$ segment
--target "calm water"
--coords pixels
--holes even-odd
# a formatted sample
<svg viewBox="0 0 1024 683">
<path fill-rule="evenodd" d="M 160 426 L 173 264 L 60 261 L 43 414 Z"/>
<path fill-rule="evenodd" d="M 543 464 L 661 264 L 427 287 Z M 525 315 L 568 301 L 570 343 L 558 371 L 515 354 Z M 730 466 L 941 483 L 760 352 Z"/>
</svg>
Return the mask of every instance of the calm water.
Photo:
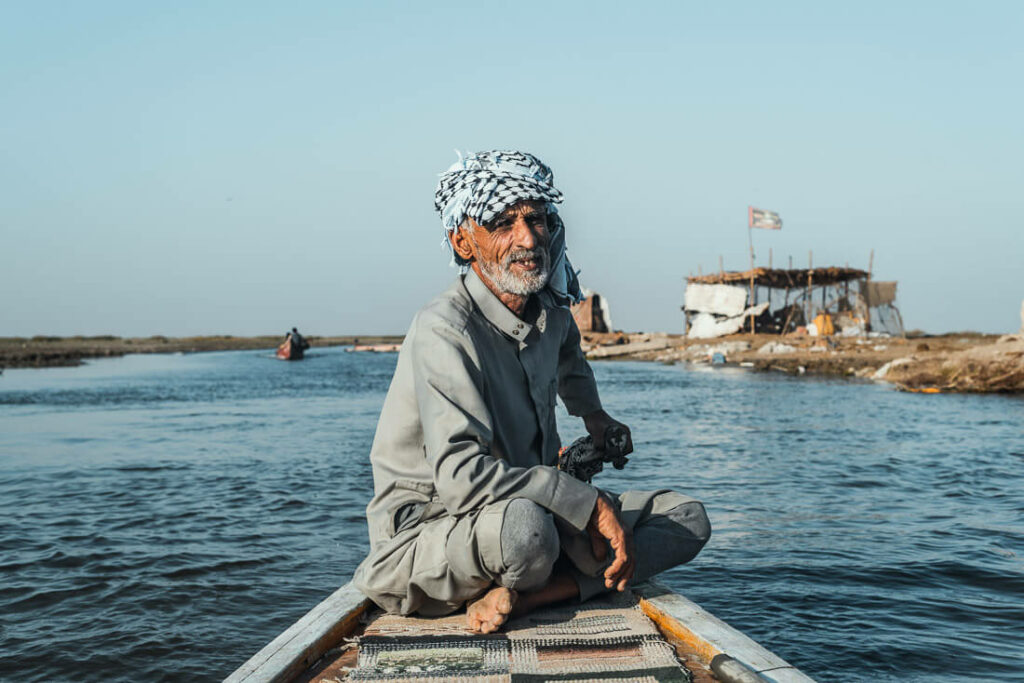
<svg viewBox="0 0 1024 683">
<path fill-rule="evenodd" d="M 278 363 L 264 351 L 104 359 L 77 369 L 7 370 L 0 378 L 0 680 L 219 680 L 351 576 L 367 545 L 362 509 L 373 489 L 367 453 L 396 357 L 317 349 L 304 363 Z M 599 483 L 609 488 L 670 486 L 704 499 L 716 531 L 709 545 L 692 564 L 664 575 L 665 581 L 822 681 L 1024 679 L 1024 400 L 1002 397 L 906 395 L 880 386 L 635 363 L 602 363 L 595 366 L 608 410 L 633 426 L 638 453 L 625 471 L 603 473 Z M 580 435 L 583 427 L 561 413 L 563 440 Z"/>
</svg>

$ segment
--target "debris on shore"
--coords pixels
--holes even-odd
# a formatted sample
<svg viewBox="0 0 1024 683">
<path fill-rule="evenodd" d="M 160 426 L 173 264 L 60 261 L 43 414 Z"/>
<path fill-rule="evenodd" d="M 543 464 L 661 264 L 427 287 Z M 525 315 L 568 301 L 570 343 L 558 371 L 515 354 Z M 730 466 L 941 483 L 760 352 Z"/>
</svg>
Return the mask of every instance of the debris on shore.
<svg viewBox="0 0 1024 683">
<path fill-rule="evenodd" d="M 583 347 L 589 359 L 643 360 L 670 363 L 711 364 L 717 355 L 725 360 L 722 364 L 764 371 L 885 381 L 905 390 L 927 393 L 952 392 L 988 393 L 1024 393 L 1024 335 L 986 335 L 975 333 L 956 333 L 936 336 L 894 337 L 817 337 L 738 334 L 709 340 L 694 339 L 681 335 L 660 334 L 584 333 Z"/>
<path fill-rule="evenodd" d="M 1007 335 L 998 339 L 995 343 L 972 347 L 943 356 L 915 357 L 893 361 L 881 378 L 896 385 L 903 390 L 912 391 L 982 393 L 1024 393 L 1024 335 Z"/>
</svg>

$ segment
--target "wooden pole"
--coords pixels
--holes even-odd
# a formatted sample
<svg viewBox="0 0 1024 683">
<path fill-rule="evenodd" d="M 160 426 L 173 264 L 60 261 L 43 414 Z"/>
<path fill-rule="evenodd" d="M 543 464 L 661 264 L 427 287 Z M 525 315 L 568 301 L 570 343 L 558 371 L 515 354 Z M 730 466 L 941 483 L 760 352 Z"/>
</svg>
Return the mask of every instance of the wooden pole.
<svg viewBox="0 0 1024 683">
<path fill-rule="evenodd" d="M 867 290 L 869 287 L 873 269 L 874 249 L 872 248 L 870 252 L 867 278 L 865 281 L 865 290 L 863 293 L 863 297 L 865 301 L 866 320 L 865 321 L 865 332 L 870 331 L 871 323 L 871 307 L 868 298 L 868 294 Z"/>
<path fill-rule="evenodd" d="M 790 309 L 780 332 L 780 334 L 785 334 L 786 331 L 796 309 L 797 310 L 795 301 L 794 303 L 794 308 Z"/>
<path fill-rule="evenodd" d="M 752 228 L 748 223 L 748 237 L 750 249 L 750 266 L 749 277 L 750 295 L 750 303 L 751 307 L 756 306 L 756 293 L 754 281 L 754 264 L 755 256 L 752 241 Z M 750 315 L 751 336 L 755 334 L 755 324 L 753 310 Z"/>
<path fill-rule="evenodd" d="M 787 317 L 780 331 L 780 335 L 785 334 L 788 326 L 789 321 L 792 316 L 792 309 L 790 309 L 789 304 L 790 288 L 788 284 L 785 288 L 784 304 L 784 308 L 787 312 Z"/>
<path fill-rule="evenodd" d="M 690 325 L 689 322 L 689 312 L 686 307 L 685 302 L 685 293 L 684 296 L 684 305 L 681 307 L 684 312 L 684 326 L 683 333 L 685 337 L 688 333 Z M 693 276 L 692 270 L 690 271 L 685 283 L 684 284 L 684 292 L 689 283 Z"/>
<path fill-rule="evenodd" d="M 756 292 L 754 280 L 753 267 L 750 272 L 750 278 L 751 304 L 752 307 L 756 305 Z M 752 309 L 750 316 L 751 335 L 755 335 L 755 314 Z"/>
<path fill-rule="evenodd" d="M 809 261 L 807 281 L 807 289 L 805 297 L 805 324 L 809 324 L 812 318 L 811 313 L 811 308 L 812 304 L 811 297 L 812 287 L 813 257 L 813 251 L 809 249 Z"/>
<path fill-rule="evenodd" d="M 769 269 L 773 269 L 773 251 L 770 247 L 769 252 Z"/>
<path fill-rule="evenodd" d="M 721 254 L 719 257 L 719 268 L 720 274 L 724 273 L 723 258 Z"/>
</svg>

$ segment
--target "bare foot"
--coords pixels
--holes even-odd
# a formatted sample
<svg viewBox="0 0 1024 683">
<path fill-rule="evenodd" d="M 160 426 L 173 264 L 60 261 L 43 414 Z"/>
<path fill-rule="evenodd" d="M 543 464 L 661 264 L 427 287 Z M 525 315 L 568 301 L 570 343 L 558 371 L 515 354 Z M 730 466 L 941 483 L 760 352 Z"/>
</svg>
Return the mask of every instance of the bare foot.
<svg viewBox="0 0 1024 683">
<path fill-rule="evenodd" d="M 519 594 L 510 616 L 515 618 L 525 615 L 542 606 L 570 599 L 579 596 L 579 592 L 577 584 L 570 574 L 563 572 L 557 572 L 551 576 L 547 584 L 539 589 L 534 591 Z"/>
<path fill-rule="evenodd" d="M 517 597 L 517 592 L 501 586 L 496 586 L 476 600 L 467 605 L 467 622 L 470 629 L 479 633 L 487 634 L 495 631 L 506 622 L 515 604 Z"/>
</svg>

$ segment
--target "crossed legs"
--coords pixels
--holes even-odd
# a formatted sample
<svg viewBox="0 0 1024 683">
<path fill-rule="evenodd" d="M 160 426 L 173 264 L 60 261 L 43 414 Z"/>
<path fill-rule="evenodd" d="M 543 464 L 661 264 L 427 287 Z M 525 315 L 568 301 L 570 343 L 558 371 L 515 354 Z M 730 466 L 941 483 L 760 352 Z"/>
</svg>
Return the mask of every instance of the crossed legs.
<svg viewBox="0 0 1024 683">
<path fill-rule="evenodd" d="M 544 605 L 577 597 L 584 600 L 608 590 L 604 585 L 603 570 L 611 560 L 610 550 L 603 561 L 595 558 L 587 534 L 559 533 L 553 517 L 546 510 L 524 498 L 508 502 L 502 519 L 500 537 L 502 568 L 495 572 L 494 583 L 482 596 L 467 602 L 467 621 L 470 628 L 483 633 L 495 632 L 509 617 L 527 613 Z M 617 497 L 623 524 L 632 529 L 637 555 L 635 581 L 641 581 L 690 560 L 697 555 L 710 537 L 711 530 L 703 505 L 699 502 L 670 491 L 646 492 L 630 491 Z M 556 562 L 564 552 L 568 569 L 556 568 Z"/>
<path fill-rule="evenodd" d="M 504 568 L 495 578 L 496 585 L 474 600 L 467 602 L 467 623 L 471 629 L 483 633 L 495 632 L 512 614 L 526 613 L 539 596 L 551 594 L 552 570 L 560 554 L 560 540 L 553 518 L 546 510 L 526 499 L 515 499 L 507 504 L 502 520 L 500 537 L 501 555 Z M 575 583 L 567 576 L 568 581 L 559 582 L 563 592 L 570 588 L 575 592 Z M 571 597 L 568 593 L 558 600 Z"/>
</svg>

